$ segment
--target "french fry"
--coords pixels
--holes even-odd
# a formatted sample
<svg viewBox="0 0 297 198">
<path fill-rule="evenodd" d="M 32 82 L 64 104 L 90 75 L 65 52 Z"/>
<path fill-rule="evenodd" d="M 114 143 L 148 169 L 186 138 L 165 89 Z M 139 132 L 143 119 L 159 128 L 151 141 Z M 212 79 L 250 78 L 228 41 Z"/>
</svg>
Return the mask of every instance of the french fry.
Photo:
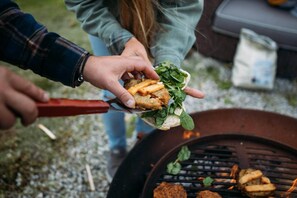
<svg viewBox="0 0 297 198">
<path fill-rule="evenodd" d="M 263 192 L 274 191 L 276 189 L 275 185 L 270 183 L 271 184 L 261 184 L 257 185 L 245 186 L 246 193 L 247 192 Z"/>
<path fill-rule="evenodd" d="M 263 174 L 260 170 L 257 170 L 253 171 L 249 173 L 244 175 L 239 179 L 239 183 L 243 185 L 244 184 L 250 181 L 261 177 Z"/>
<path fill-rule="evenodd" d="M 130 94 L 134 96 L 138 91 L 140 89 L 144 87 L 146 87 L 150 85 L 155 84 L 159 81 L 156 80 L 146 79 L 145 80 L 129 88 L 128 91 Z"/>
<path fill-rule="evenodd" d="M 270 184 L 271 183 L 270 179 L 264 176 L 261 177 L 261 182 L 264 184 Z"/>
<path fill-rule="evenodd" d="M 138 94 L 139 93 L 144 96 L 162 89 L 166 86 L 163 85 L 165 84 L 159 83 L 151 85 L 150 85 L 142 88 L 138 90 Z"/>
</svg>

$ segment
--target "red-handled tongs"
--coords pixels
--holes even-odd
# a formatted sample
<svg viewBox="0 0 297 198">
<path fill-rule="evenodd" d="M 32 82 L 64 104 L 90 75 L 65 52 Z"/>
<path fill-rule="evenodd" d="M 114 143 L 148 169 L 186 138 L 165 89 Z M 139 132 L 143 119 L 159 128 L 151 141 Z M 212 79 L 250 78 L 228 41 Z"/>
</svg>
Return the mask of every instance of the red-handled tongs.
<svg viewBox="0 0 297 198">
<path fill-rule="evenodd" d="M 132 109 L 127 107 L 120 102 L 117 98 L 106 101 L 100 100 L 80 100 L 76 99 L 56 98 L 51 98 L 47 103 L 43 103 L 37 102 L 38 111 L 39 111 L 38 117 L 53 117 L 70 116 L 88 114 L 105 113 L 109 111 L 109 110 L 125 112 L 126 113 L 140 113 L 147 112 L 144 110 L 136 109 Z"/>
</svg>

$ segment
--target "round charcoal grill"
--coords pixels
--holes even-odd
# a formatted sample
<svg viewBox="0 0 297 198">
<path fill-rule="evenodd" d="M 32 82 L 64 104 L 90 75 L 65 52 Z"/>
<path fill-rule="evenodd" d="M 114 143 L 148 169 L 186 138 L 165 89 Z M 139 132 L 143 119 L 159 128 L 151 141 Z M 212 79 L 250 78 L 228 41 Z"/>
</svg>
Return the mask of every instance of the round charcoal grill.
<svg viewBox="0 0 297 198">
<path fill-rule="evenodd" d="M 241 168 L 252 168 L 261 170 L 277 187 L 275 193 L 275 197 L 281 197 L 291 186 L 293 181 L 297 176 L 297 150 L 291 148 L 281 144 L 258 137 L 227 134 L 229 135 L 216 135 L 192 140 L 176 147 L 165 155 L 157 162 L 148 176 L 142 192 L 142 198 L 152 198 L 154 189 L 162 182 L 174 183 L 183 185 L 189 197 L 195 198 L 197 193 L 202 190 L 210 190 L 214 192 L 218 192 L 221 196 L 233 198 L 244 197 L 241 192 L 237 190 L 236 185 L 233 179 L 230 175 L 232 166 L 236 163 Z M 166 171 L 167 164 L 176 160 L 178 153 L 185 144 L 191 152 L 190 159 L 180 163 L 182 167 L 181 171 L 176 175 L 168 174 Z M 214 181 L 212 187 L 204 187 L 202 182 L 204 177 L 211 177 Z M 297 192 L 293 192 L 290 197 L 297 197 Z"/>
<path fill-rule="evenodd" d="M 288 190 L 292 183 L 297 177 L 297 119 L 290 117 L 274 113 L 256 110 L 240 109 L 217 109 L 192 114 L 195 124 L 195 128 L 192 132 L 197 132 L 201 135 L 199 137 L 193 136 L 187 139 L 184 138 L 184 129 L 179 126 L 168 131 L 164 131 L 156 130 L 141 140 L 130 152 L 119 168 L 110 186 L 107 197 L 110 198 L 118 198 L 127 197 L 131 198 L 146 197 L 152 197 L 153 190 L 160 182 L 165 181 L 172 183 L 179 183 L 183 185 L 187 191 L 189 197 L 194 197 L 199 190 L 205 189 L 201 184 L 199 178 L 209 176 L 215 180 L 212 190 L 218 192 L 224 197 L 242 197 L 241 193 L 234 187 L 230 189 L 235 184 L 231 182 L 230 172 L 233 165 L 237 163 L 240 168 L 251 168 L 260 169 L 277 186 L 276 197 Z M 178 153 L 183 145 L 187 145 L 192 153 L 189 160 L 182 162 L 182 171 L 175 177 L 166 173 L 166 167 L 169 162 L 175 159 Z M 297 190 L 296 189 L 291 193 L 291 197 L 297 197 Z"/>
</svg>

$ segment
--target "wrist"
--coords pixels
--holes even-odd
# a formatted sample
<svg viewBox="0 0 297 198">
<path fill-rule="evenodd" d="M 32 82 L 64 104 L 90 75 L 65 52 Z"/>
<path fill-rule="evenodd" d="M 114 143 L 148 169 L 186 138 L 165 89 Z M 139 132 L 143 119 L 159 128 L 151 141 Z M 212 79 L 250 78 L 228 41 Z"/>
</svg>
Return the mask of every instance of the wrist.
<svg viewBox="0 0 297 198">
<path fill-rule="evenodd" d="M 86 53 L 82 59 L 81 63 L 76 72 L 74 79 L 75 79 L 74 84 L 75 87 L 77 87 L 81 85 L 84 81 L 84 72 L 85 66 L 88 60 L 91 55 L 90 53 Z"/>
<path fill-rule="evenodd" d="M 96 59 L 98 62 L 98 58 L 97 60 L 96 56 L 92 55 L 90 55 L 86 61 L 85 64 L 83 72 L 83 77 L 86 82 L 89 82 L 90 80 L 90 78 L 94 72 L 94 69 L 93 71 L 92 66 L 96 64 Z"/>
<path fill-rule="evenodd" d="M 138 41 L 133 35 L 132 37 L 128 39 L 124 46 L 127 47 L 127 44 L 128 46 L 131 42 Z"/>
</svg>

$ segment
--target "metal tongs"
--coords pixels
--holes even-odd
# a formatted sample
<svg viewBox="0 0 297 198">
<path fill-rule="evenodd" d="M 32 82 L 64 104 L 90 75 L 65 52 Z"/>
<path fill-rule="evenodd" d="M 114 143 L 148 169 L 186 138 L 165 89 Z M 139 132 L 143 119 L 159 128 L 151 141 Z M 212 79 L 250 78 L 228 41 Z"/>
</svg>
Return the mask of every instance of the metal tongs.
<svg viewBox="0 0 297 198">
<path fill-rule="evenodd" d="M 105 113 L 109 111 L 118 111 L 128 113 L 142 113 L 150 111 L 150 110 L 135 109 L 129 108 L 122 104 L 120 100 L 116 98 L 107 101 L 99 100 L 82 100 L 76 99 L 56 98 L 52 98 L 46 103 L 37 102 L 37 107 L 39 112 L 38 117 L 54 117 L 71 116 L 87 114 Z"/>
</svg>

